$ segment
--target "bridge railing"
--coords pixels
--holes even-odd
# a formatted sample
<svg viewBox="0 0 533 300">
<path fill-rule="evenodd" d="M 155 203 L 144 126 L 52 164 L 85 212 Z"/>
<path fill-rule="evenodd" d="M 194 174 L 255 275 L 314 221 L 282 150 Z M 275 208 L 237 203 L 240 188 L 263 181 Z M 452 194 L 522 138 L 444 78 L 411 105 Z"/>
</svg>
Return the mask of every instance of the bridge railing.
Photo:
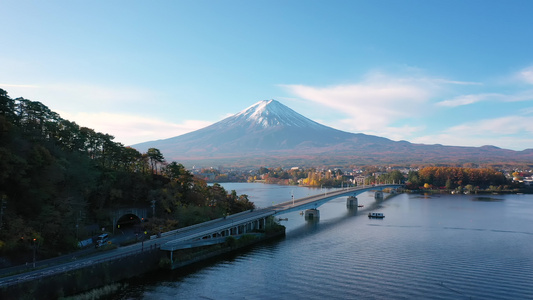
<svg viewBox="0 0 533 300">
<path fill-rule="evenodd" d="M 110 256 L 94 259 L 89 258 L 81 260 L 77 264 L 74 260 L 67 266 L 60 267 L 61 263 L 52 269 L 45 271 L 39 271 L 39 269 L 33 270 L 28 270 L 29 274 L 3 280 L 0 279 L 0 286 L 7 286 L 20 283 L 38 279 L 51 276 L 57 274 L 80 269 L 93 265 L 115 260 L 126 257 L 147 252 L 147 251 L 160 249 L 161 245 L 157 245 L 150 249 L 146 248 L 133 250 Z"/>
<path fill-rule="evenodd" d="M 384 188 L 389 187 L 398 187 L 403 185 L 393 184 L 381 184 L 377 185 L 366 185 L 346 188 L 327 192 L 309 196 L 280 203 L 273 206 L 270 208 L 277 209 L 284 208 L 283 210 L 291 209 L 308 204 L 315 202 L 313 201 L 307 203 L 305 202 L 310 200 L 317 199 L 316 202 L 325 201 L 329 201 L 327 199 L 344 195 L 353 192 L 364 191 L 368 190 Z M 290 208 L 286 208 L 287 206 L 291 206 Z M 293 202 L 294 204 L 293 208 L 292 206 Z"/>
<path fill-rule="evenodd" d="M 219 218 L 196 224 L 181 228 L 166 232 L 165 232 L 160 235 L 163 237 L 167 237 L 169 236 L 178 234 L 184 231 L 186 231 L 200 227 L 210 224 L 214 223 L 219 222 L 225 219 L 226 218 Z M 234 217 L 246 214 L 250 212 L 252 210 L 248 210 L 235 214 L 227 216 L 227 218 Z M 157 235 L 152 235 L 149 239 L 153 239 L 157 238 Z"/>
</svg>

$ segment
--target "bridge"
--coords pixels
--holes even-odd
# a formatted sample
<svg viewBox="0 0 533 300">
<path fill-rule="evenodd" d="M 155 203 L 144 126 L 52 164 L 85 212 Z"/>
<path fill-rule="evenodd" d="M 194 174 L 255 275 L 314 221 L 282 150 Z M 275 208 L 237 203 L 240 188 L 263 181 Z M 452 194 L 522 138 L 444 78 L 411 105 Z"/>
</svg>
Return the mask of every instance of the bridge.
<svg viewBox="0 0 533 300">
<path fill-rule="evenodd" d="M 365 186 L 361 186 L 326 192 L 317 195 L 296 199 L 261 209 L 252 210 L 243 212 L 178 230 L 175 238 L 161 245 L 161 250 L 169 251 L 172 259 L 172 252 L 178 250 L 221 243 L 224 242 L 226 236 L 233 236 L 237 238 L 245 234 L 252 234 L 257 231 L 265 228 L 270 216 L 279 215 L 295 211 L 306 210 L 306 213 L 312 213 L 314 218 L 318 217 L 318 212 L 317 208 L 323 204 L 335 198 L 345 195 L 355 195 L 372 190 L 381 191 L 386 188 L 390 188 L 394 189 L 404 186 L 397 184 L 386 184 L 388 185 Z"/>
<path fill-rule="evenodd" d="M 373 190 L 377 191 L 381 191 L 388 188 L 394 189 L 398 188 L 403 187 L 403 185 L 397 184 L 383 184 L 385 185 L 360 186 L 349 188 L 328 192 L 327 191 L 323 193 L 316 195 L 285 202 L 275 205 L 271 207 L 275 210 L 275 214 L 281 214 L 306 209 L 316 209 L 320 206 L 329 201 L 333 199 L 341 196 L 350 194 L 354 196 L 369 191 Z M 382 194 L 377 193 L 375 197 L 382 197 Z"/>
<path fill-rule="evenodd" d="M 270 207 L 243 212 L 225 217 L 164 233 L 159 237 L 153 236 L 141 243 L 126 246 L 110 251 L 77 259 L 71 256 L 59 258 L 57 262 L 47 261 L 37 262 L 38 268 L 27 272 L 0 278 L 0 288 L 24 282 L 37 280 L 96 265 L 105 262 L 110 262 L 123 259 L 144 253 L 158 253 L 160 249 L 168 252 L 172 262 L 173 252 L 177 250 L 223 243 L 229 235 L 237 238 L 244 234 L 255 234 L 254 231 L 264 229 L 272 219 L 271 216 L 280 215 L 297 210 L 310 209 L 315 209 L 330 200 L 345 195 L 354 195 L 373 190 L 382 190 L 386 188 L 397 188 L 403 185 L 391 185 L 361 186 L 333 191 L 329 191 L 316 195 L 285 202 Z M 134 215 L 141 218 L 147 212 L 143 210 L 136 211 L 132 210 L 125 211 L 117 209 L 115 217 Z"/>
</svg>

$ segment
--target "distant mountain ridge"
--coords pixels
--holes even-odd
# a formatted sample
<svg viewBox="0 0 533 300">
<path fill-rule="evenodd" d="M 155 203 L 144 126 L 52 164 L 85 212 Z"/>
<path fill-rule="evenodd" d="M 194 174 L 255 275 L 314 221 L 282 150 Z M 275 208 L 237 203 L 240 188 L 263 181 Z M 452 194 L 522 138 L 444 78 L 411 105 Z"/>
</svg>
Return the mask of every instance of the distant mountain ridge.
<svg viewBox="0 0 533 300">
<path fill-rule="evenodd" d="M 414 144 L 404 141 L 393 141 L 386 138 L 358 133 L 350 133 L 325 126 L 307 118 L 275 100 L 263 100 L 236 114 L 204 128 L 182 135 L 166 139 L 141 143 L 131 146 L 143 152 L 152 147 L 158 148 L 168 160 L 175 160 L 187 165 L 217 165 L 222 164 L 260 166 L 258 165 L 285 164 L 311 165 L 324 164 L 334 164 L 405 163 L 410 162 L 431 163 L 452 163 L 533 162 L 533 149 L 518 151 L 497 148 L 493 146 L 471 147 Z"/>
</svg>

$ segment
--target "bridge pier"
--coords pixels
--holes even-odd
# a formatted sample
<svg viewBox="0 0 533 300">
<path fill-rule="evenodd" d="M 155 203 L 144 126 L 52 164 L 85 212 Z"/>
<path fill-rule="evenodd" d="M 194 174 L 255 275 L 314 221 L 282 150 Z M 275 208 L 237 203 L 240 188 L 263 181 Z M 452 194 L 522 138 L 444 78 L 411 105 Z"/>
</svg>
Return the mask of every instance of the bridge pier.
<svg viewBox="0 0 533 300">
<path fill-rule="evenodd" d="M 354 196 L 349 196 L 347 199 L 346 204 L 347 208 L 357 208 L 358 206 L 358 198 Z"/>
<path fill-rule="evenodd" d="M 305 220 L 312 220 L 319 219 L 320 215 L 319 210 L 317 209 L 306 209 L 305 212 L 304 216 Z"/>
</svg>

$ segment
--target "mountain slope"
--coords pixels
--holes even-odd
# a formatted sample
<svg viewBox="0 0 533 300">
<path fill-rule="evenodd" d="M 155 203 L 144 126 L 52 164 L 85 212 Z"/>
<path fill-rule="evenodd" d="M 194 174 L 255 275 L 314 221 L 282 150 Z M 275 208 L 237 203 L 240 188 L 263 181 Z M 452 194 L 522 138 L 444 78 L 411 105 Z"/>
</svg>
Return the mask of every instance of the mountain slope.
<svg viewBox="0 0 533 300">
<path fill-rule="evenodd" d="M 185 164 L 220 164 L 224 163 L 257 165 L 291 163 L 312 165 L 318 163 L 364 163 L 437 162 L 448 163 L 514 161 L 531 161 L 533 153 L 526 151 L 519 152 L 490 146 L 480 147 L 459 147 L 436 145 L 418 145 L 403 141 L 397 142 L 384 138 L 370 135 L 349 133 L 325 126 L 307 118 L 275 100 L 263 100 L 236 114 L 204 128 L 176 137 L 133 145 L 133 147 L 143 152 L 152 147 L 160 149 L 167 159 L 179 161 Z"/>
<path fill-rule="evenodd" d="M 186 154 L 196 156 L 202 153 L 218 156 L 222 154 L 234 154 L 247 151 L 255 151 L 260 153 L 278 150 L 296 150 L 320 148 L 337 145 L 344 142 L 361 142 L 360 139 L 372 140 L 372 143 L 391 142 L 387 139 L 359 134 L 348 133 L 325 126 L 311 120 L 299 114 L 275 100 L 263 100 L 240 112 L 221 121 L 199 130 L 173 138 L 134 145 L 136 149 L 145 150 L 149 147 L 157 147 L 168 155 L 177 155 L 182 157 Z"/>
</svg>

